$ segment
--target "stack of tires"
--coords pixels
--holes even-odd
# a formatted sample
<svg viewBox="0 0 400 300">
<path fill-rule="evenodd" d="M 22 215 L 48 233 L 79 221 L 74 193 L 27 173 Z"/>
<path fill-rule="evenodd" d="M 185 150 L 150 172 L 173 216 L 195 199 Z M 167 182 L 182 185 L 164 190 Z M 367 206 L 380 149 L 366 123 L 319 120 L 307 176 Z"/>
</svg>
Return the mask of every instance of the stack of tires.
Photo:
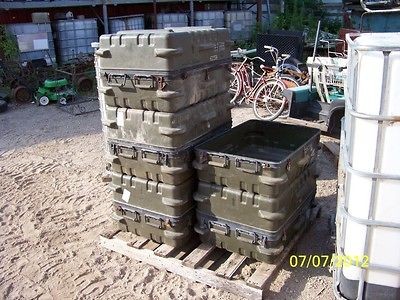
<svg viewBox="0 0 400 300">
<path fill-rule="evenodd" d="M 115 208 L 114 219 L 118 222 L 120 229 L 173 246 L 183 245 L 193 236 L 194 212 L 193 192 L 196 184 L 195 173 L 192 167 L 194 152 L 193 147 L 203 141 L 231 127 L 230 99 L 227 92 L 229 85 L 230 44 L 228 31 L 224 29 L 198 28 L 187 28 L 183 27 L 160 30 L 149 30 L 123 31 L 116 34 L 101 36 L 99 43 L 94 44 L 97 82 L 102 116 L 103 129 L 108 149 L 107 154 L 108 166 L 112 176 L 113 203 Z"/>
<path fill-rule="evenodd" d="M 199 182 L 194 198 L 197 204 L 196 212 L 197 222 L 195 229 L 203 242 L 262 261 L 270 263 L 277 259 L 291 240 L 305 229 L 309 223 L 316 190 L 316 157 L 320 133 L 318 129 L 255 120 L 251 120 L 197 146 L 194 166 L 197 170 Z"/>
</svg>

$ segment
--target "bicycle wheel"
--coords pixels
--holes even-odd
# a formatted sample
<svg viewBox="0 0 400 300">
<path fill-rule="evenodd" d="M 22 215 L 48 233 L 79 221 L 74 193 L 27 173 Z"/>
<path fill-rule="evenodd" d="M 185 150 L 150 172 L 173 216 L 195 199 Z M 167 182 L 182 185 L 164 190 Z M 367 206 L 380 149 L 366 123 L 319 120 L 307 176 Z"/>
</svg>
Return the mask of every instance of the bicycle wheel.
<svg viewBox="0 0 400 300">
<path fill-rule="evenodd" d="M 239 71 L 236 70 L 234 66 L 231 66 L 231 74 L 233 77 L 233 78 L 230 83 L 229 92 L 229 93 L 233 95 L 233 96 L 230 102 L 232 103 L 239 104 L 239 99 L 238 99 L 242 91 L 242 79 Z"/>
<path fill-rule="evenodd" d="M 255 94 L 255 98 L 253 104 L 253 111 L 257 118 L 262 120 L 271 121 L 275 120 L 279 116 L 280 116 L 284 109 L 287 101 L 286 100 L 282 93 L 285 88 L 286 88 L 283 82 L 278 79 L 272 79 L 262 84 Z"/>
</svg>

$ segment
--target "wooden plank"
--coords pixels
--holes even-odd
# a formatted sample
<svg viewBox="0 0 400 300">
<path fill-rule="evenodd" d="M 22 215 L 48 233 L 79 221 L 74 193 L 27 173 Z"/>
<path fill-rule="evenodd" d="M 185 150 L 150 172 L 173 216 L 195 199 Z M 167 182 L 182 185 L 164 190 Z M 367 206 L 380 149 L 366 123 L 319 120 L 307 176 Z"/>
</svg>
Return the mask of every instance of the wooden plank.
<svg viewBox="0 0 400 300">
<path fill-rule="evenodd" d="M 186 266 L 194 268 L 198 267 L 211 253 L 215 248 L 215 246 L 213 245 L 202 243 L 195 249 L 183 260 L 183 264 Z"/>
<path fill-rule="evenodd" d="M 298 233 L 286 247 L 281 254 L 274 264 L 262 263 L 250 277 L 247 281 L 246 281 L 248 285 L 259 288 L 263 290 L 268 282 L 274 274 L 280 267 L 286 259 L 294 245 L 296 245 L 303 233 L 304 229 Z"/>
<path fill-rule="evenodd" d="M 153 251 L 158 248 L 161 244 L 155 242 L 151 240 L 147 240 L 149 241 L 141 248 L 151 250 Z"/>
<path fill-rule="evenodd" d="M 121 230 L 115 225 L 110 225 L 112 226 L 107 227 L 100 235 L 106 238 L 111 238 L 118 234 Z"/>
<path fill-rule="evenodd" d="M 172 257 L 167 258 L 156 256 L 153 251 L 146 249 L 138 249 L 127 246 L 127 243 L 117 238 L 112 239 L 108 239 L 100 236 L 100 245 L 112 251 L 114 251 L 131 258 L 148 264 L 160 269 L 166 270 L 172 273 L 183 277 L 189 280 L 202 283 L 219 289 L 224 290 L 245 298 L 260 300 L 262 299 L 262 290 L 257 288 L 251 287 L 241 280 L 228 280 L 224 278 L 216 276 L 214 272 L 203 268 L 195 269 L 186 266 L 182 264 L 182 261 Z"/>
<path fill-rule="evenodd" d="M 132 240 L 128 242 L 128 245 L 135 248 L 139 249 L 143 247 L 149 240 L 149 239 L 139 236 L 133 236 L 132 234 Z"/>
<path fill-rule="evenodd" d="M 209 269 L 219 262 L 222 258 L 224 261 L 226 258 L 224 260 L 223 257 L 223 256 L 227 254 L 227 251 L 223 249 L 217 248 L 208 256 L 208 257 L 203 263 L 201 267 L 207 269 Z"/>
<path fill-rule="evenodd" d="M 246 257 L 241 255 L 237 253 L 232 253 L 228 259 L 216 270 L 216 274 L 219 276 L 225 277 L 226 278 L 231 279 L 237 270 L 239 269 L 246 259 Z"/>
<path fill-rule="evenodd" d="M 188 244 L 177 251 L 173 251 L 176 252 L 172 255 L 177 259 L 181 260 L 183 259 L 188 255 L 196 248 L 198 247 L 200 243 L 199 242 L 198 240 L 193 240 Z"/>
<path fill-rule="evenodd" d="M 174 252 L 176 249 L 177 248 L 166 244 L 163 244 L 155 250 L 154 253 L 156 256 L 165 257 L 169 257 L 173 251 Z"/>
</svg>

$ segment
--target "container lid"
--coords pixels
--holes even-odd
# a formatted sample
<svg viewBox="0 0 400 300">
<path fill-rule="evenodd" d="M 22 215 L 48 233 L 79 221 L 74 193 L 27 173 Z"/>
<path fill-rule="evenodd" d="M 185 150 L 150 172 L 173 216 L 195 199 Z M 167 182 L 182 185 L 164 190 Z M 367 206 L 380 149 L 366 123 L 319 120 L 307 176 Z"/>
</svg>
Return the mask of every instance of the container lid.
<svg viewBox="0 0 400 300">
<path fill-rule="evenodd" d="M 393 32 L 389 33 L 372 33 L 350 34 L 347 35 L 347 40 L 351 48 L 356 48 L 362 50 L 374 50 L 385 49 L 400 50 L 400 32 Z M 354 38 L 353 40 L 350 38 Z"/>
</svg>

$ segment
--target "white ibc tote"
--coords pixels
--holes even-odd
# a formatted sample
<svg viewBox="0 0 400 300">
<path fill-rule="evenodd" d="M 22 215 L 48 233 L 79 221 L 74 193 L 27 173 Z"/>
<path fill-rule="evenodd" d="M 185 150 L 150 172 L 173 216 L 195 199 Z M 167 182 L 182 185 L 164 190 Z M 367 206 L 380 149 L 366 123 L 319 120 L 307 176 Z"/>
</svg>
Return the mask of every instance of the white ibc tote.
<svg viewBox="0 0 400 300">
<path fill-rule="evenodd" d="M 337 217 L 337 255 L 348 257 L 368 257 L 367 268 L 360 268 L 360 264 L 353 259 L 351 266 L 335 269 L 335 296 L 353 299 L 399 299 L 400 295 L 400 33 L 363 33 L 355 36 L 348 35 L 347 39 L 349 46 L 347 82 L 345 88 L 346 110 L 341 142 L 341 159 L 345 173 L 343 185 L 339 187 Z"/>
</svg>

